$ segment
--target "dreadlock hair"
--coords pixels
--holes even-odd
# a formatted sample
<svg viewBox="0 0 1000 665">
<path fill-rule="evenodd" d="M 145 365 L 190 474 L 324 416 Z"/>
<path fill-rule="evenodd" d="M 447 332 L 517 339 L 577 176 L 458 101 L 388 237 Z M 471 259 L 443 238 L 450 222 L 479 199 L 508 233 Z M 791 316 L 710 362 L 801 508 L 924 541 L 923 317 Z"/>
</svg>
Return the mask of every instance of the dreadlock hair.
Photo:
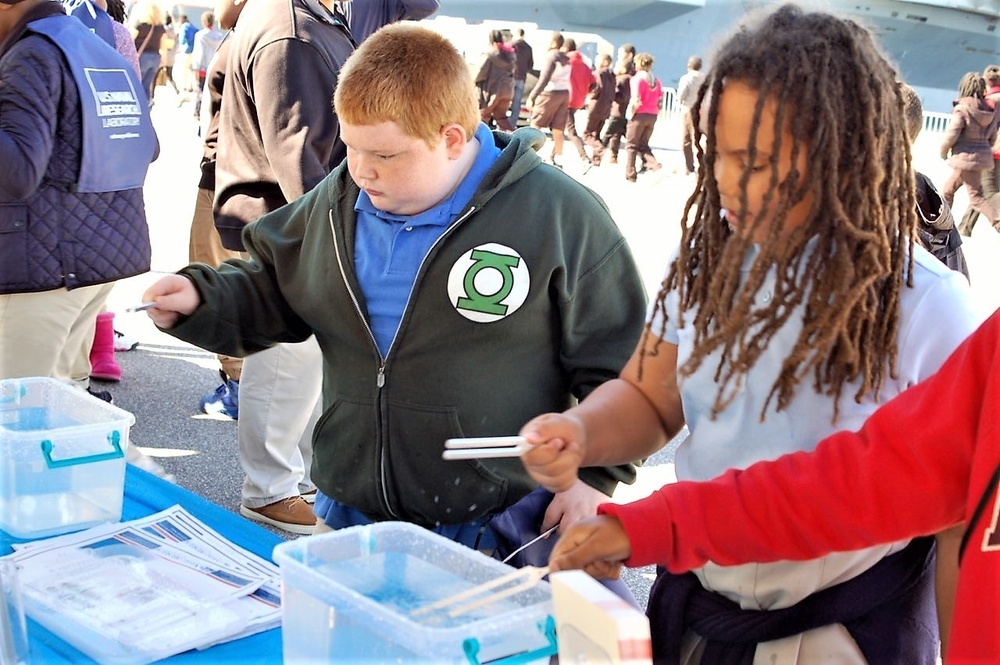
<svg viewBox="0 0 1000 665">
<path fill-rule="evenodd" d="M 977 72 L 967 72 L 960 80 L 958 87 L 958 98 L 970 97 L 978 99 L 985 98 L 986 88 L 985 78 Z"/>
<path fill-rule="evenodd" d="M 913 246 L 917 222 L 913 171 L 896 72 L 882 55 L 869 32 L 853 22 L 824 13 L 807 13 L 794 5 L 784 5 L 770 13 L 753 17 L 720 46 L 693 110 L 698 135 L 695 142 L 701 164 L 697 186 L 683 209 L 681 244 L 657 296 L 651 321 L 661 321 L 660 338 L 666 325 L 665 297 L 676 288 L 681 312 L 693 312 L 693 318 L 681 316 L 677 326 L 694 325 L 694 352 L 678 369 L 689 376 L 712 354 L 719 354 L 714 376 L 718 389 L 712 411 L 713 418 L 729 404 L 770 341 L 800 305 L 804 307 L 802 327 L 763 405 L 761 421 L 773 399 L 779 411 L 787 407 L 800 383 L 811 373 L 813 389 L 834 399 L 834 422 L 845 384 L 856 381 L 855 401 L 870 395 L 877 399 L 886 376 L 895 376 L 901 289 L 911 284 Z M 749 233 L 734 233 L 721 219 L 720 195 L 714 173 L 719 98 L 727 82 L 740 81 L 759 92 L 740 188 L 740 207 L 747 210 L 746 186 L 757 158 L 756 138 L 766 100 L 776 100 L 775 141 L 770 160 L 770 188 L 752 225 L 770 224 L 767 238 L 744 278 L 740 266 L 753 242 Z M 795 168 L 779 183 L 778 156 L 785 125 L 794 137 L 791 162 L 796 165 L 800 151 L 808 151 L 805 174 Z M 811 193 L 813 202 L 805 225 L 782 238 L 779 234 L 790 209 Z M 755 297 L 772 270 L 776 280 L 773 297 L 760 307 Z M 659 340 L 642 348 L 655 355 Z M 705 150 L 699 145 L 704 130 Z"/>
</svg>

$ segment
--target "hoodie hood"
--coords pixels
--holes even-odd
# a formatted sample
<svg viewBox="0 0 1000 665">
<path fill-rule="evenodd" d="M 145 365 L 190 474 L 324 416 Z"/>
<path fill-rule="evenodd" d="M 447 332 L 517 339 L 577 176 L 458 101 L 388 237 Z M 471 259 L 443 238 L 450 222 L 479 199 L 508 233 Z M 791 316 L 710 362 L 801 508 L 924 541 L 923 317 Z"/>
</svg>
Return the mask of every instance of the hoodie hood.
<svg viewBox="0 0 1000 665">
<path fill-rule="evenodd" d="M 982 127 L 988 127 L 991 122 L 993 122 L 995 115 L 994 109 L 990 108 L 986 101 L 982 99 L 971 97 L 965 97 L 957 100 L 952 104 L 957 107 L 964 107 L 968 114 L 970 121 L 975 123 Z"/>
</svg>

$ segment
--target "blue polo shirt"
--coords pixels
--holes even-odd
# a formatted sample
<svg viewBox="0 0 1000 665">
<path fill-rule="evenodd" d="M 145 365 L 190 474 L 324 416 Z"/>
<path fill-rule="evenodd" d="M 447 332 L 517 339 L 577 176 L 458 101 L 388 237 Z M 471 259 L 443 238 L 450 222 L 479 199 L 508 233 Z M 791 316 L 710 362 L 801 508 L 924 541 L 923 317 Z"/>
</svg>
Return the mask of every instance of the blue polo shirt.
<svg viewBox="0 0 1000 665">
<path fill-rule="evenodd" d="M 474 135 L 480 146 L 477 155 L 470 169 L 452 195 L 426 211 L 411 216 L 390 214 L 377 208 L 363 190 L 355 205 L 357 221 L 355 264 L 360 286 L 366 300 L 371 328 L 382 357 L 387 356 L 402 316 L 418 271 L 428 251 L 467 206 L 483 178 L 501 153 L 487 125 L 480 123 Z"/>
</svg>

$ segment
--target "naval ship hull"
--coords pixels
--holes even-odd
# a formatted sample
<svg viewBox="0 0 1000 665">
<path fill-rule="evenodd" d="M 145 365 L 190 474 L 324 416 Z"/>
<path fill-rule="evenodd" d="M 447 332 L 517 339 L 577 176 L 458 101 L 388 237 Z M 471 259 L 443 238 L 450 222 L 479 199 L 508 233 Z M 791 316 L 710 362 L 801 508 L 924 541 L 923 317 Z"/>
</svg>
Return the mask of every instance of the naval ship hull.
<svg viewBox="0 0 1000 665">
<path fill-rule="evenodd" d="M 707 59 L 715 42 L 729 31 L 746 12 L 770 3 L 758 0 L 441 0 L 439 15 L 459 17 L 471 22 L 494 20 L 534 24 L 538 29 L 593 33 L 615 45 L 627 42 L 655 56 L 657 73 L 665 85 L 672 86 L 685 71 L 688 57 L 697 53 Z M 1000 0 L 866 0 L 862 2 L 827 1 L 822 8 L 853 18 L 874 31 L 887 55 L 896 63 L 901 77 L 919 90 L 928 111 L 948 112 L 959 79 L 967 71 L 982 71 L 988 64 L 1000 64 Z"/>
</svg>

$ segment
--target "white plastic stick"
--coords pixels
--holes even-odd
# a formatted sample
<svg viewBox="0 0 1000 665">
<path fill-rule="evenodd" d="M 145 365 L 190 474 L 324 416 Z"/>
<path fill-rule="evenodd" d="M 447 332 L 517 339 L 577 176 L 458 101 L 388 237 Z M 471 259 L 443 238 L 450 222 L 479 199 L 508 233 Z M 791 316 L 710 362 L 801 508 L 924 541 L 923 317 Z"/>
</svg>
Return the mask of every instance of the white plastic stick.
<svg viewBox="0 0 1000 665">
<path fill-rule="evenodd" d="M 445 451 L 441 457 L 446 460 L 458 460 L 513 457 L 517 457 L 527 450 L 529 445 L 523 437 L 517 436 L 500 436 L 496 437 L 478 437 L 449 439 L 445 441 Z"/>
<path fill-rule="evenodd" d="M 460 606 L 449 611 L 449 616 L 455 617 L 499 600 L 533 586 L 550 572 L 548 567 L 538 567 L 528 566 L 511 573 L 439 600 L 412 611 L 410 616 L 417 617 L 458 604 L 476 596 L 491 592 L 495 589 L 516 582 L 520 583 L 510 588 L 499 591 L 490 596 Z"/>
</svg>

